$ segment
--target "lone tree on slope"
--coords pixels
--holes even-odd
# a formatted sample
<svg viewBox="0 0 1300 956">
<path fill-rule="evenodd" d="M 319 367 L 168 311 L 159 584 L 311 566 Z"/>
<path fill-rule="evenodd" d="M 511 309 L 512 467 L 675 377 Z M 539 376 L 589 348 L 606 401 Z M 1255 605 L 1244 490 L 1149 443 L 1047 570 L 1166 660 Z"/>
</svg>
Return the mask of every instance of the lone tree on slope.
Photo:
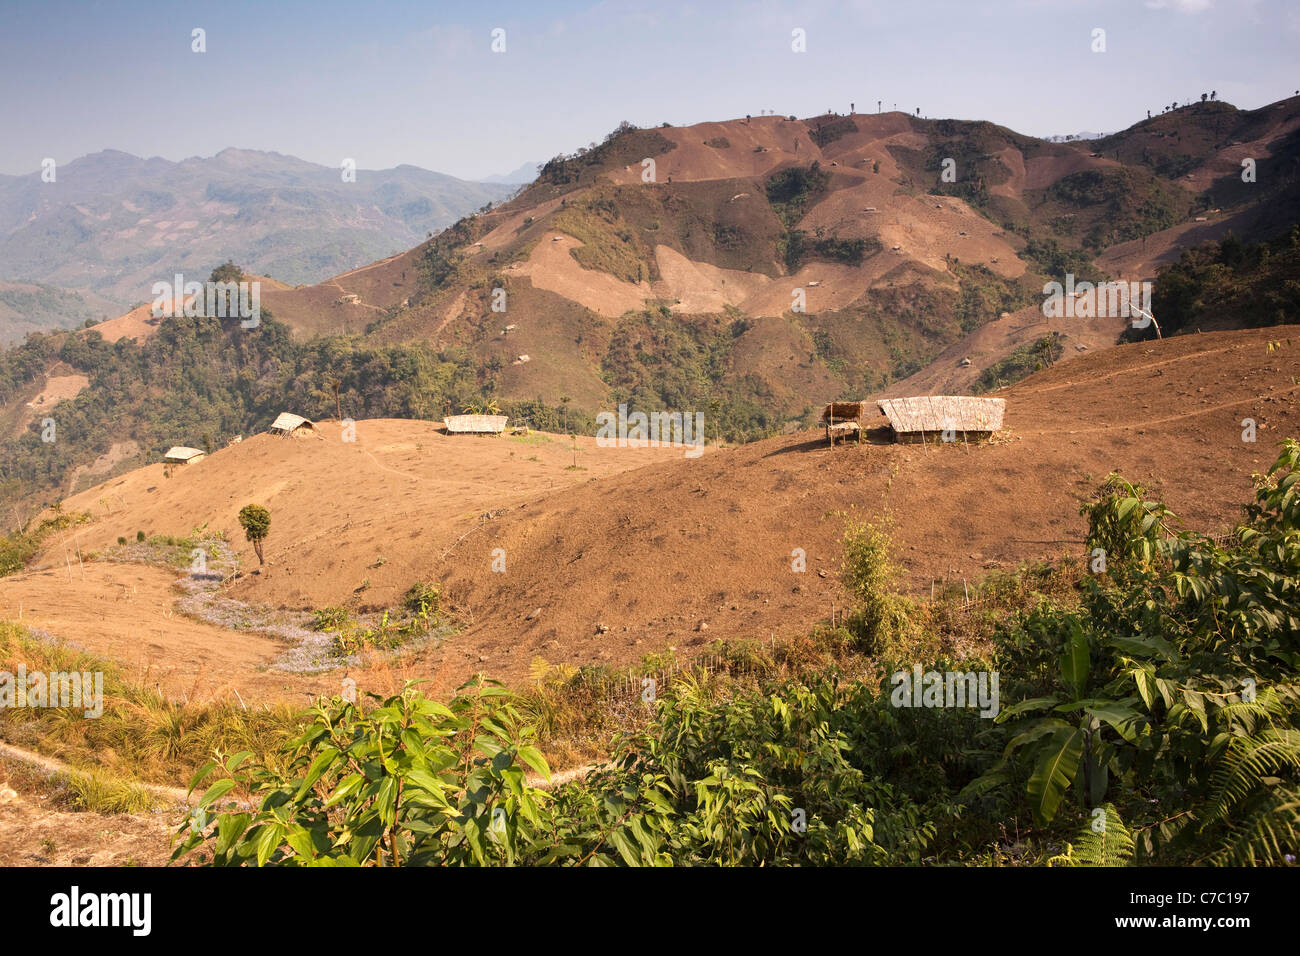
<svg viewBox="0 0 1300 956">
<path fill-rule="evenodd" d="M 247 540 L 252 544 L 261 566 L 264 562 L 262 543 L 268 535 L 271 518 L 268 510 L 262 506 L 255 504 L 248 504 L 241 509 L 238 515 L 239 522 L 245 533 Z"/>
</svg>

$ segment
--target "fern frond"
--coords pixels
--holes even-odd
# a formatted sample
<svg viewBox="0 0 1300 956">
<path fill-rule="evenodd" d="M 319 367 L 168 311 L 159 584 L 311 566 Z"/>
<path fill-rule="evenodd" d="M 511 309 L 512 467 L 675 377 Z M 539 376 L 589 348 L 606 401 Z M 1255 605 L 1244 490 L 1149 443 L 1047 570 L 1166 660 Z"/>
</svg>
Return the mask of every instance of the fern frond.
<svg viewBox="0 0 1300 956">
<path fill-rule="evenodd" d="M 1238 730 L 1247 734 L 1253 734 L 1276 718 L 1285 717 L 1286 710 L 1274 689 L 1270 687 L 1262 690 L 1255 701 L 1236 700 L 1224 703 L 1215 712 L 1216 720 L 1225 722 L 1229 729 Z"/>
<path fill-rule="evenodd" d="M 1300 775 L 1300 731 L 1290 728 L 1269 728 L 1252 737 L 1235 737 L 1228 743 L 1225 754 L 1211 778 L 1211 805 L 1206 816 L 1206 823 L 1225 818 L 1234 807 L 1243 803 L 1262 786 L 1266 785 L 1265 778 L 1271 778 L 1281 771 L 1289 770 L 1294 774 Z"/>
<path fill-rule="evenodd" d="M 1285 855 L 1295 853 L 1300 841 L 1300 791 L 1275 789 L 1269 796 L 1274 798 L 1266 801 L 1229 829 L 1229 835 L 1207 860 L 1210 864 L 1224 866 L 1285 865 Z"/>
<path fill-rule="evenodd" d="M 1091 816 L 1078 835 L 1074 844 L 1067 844 L 1065 853 L 1052 857 L 1047 861 L 1049 866 L 1096 866 L 1116 867 L 1127 866 L 1131 862 L 1135 849 L 1133 837 L 1113 805 L 1108 803 L 1094 809 Z"/>
</svg>

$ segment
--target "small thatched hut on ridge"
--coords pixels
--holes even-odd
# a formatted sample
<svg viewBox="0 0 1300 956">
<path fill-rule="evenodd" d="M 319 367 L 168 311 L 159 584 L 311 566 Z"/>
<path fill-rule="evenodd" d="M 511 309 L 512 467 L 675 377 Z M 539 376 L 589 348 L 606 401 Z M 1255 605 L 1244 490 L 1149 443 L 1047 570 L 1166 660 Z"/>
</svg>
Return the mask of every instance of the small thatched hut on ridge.
<svg viewBox="0 0 1300 956">
<path fill-rule="evenodd" d="M 302 437 L 315 432 L 315 426 L 313 422 L 295 414 L 284 412 L 279 415 L 272 424 L 269 430 L 271 434 L 281 436 Z"/>
<path fill-rule="evenodd" d="M 196 463 L 207 456 L 204 451 L 185 446 L 173 446 L 165 453 L 164 461 L 169 464 L 187 464 Z"/>
<path fill-rule="evenodd" d="M 836 437 L 846 437 L 855 436 L 861 444 L 861 429 L 867 406 L 867 402 L 857 401 L 829 402 L 824 408 L 822 417 L 829 443 L 833 446 Z"/>
<path fill-rule="evenodd" d="M 894 440 L 900 442 L 925 442 L 932 435 L 936 441 L 941 440 L 944 432 L 955 433 L 965 441 L 986 439 L 1001 429 L 1005 406 L 1005 399 L 962 396 L 920 396 L 879 400 L 877 404 L 888 420 Z"/>
</svg>

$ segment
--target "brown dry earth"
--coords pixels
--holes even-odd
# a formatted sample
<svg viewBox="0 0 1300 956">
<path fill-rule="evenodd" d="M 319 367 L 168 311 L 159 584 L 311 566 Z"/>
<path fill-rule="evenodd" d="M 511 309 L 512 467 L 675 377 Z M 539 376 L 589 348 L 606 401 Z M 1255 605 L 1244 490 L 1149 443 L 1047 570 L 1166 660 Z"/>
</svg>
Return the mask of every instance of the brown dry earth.
<svg viewBox="0 0 1300 956">
<path fill-rule="evenodd" d="M 890 397 L 935 394 L 968 394 L 984 370 L 1019 346 L 1055 332 L 1061 334 L 1064 350 L 1060 362 L 1068 361 L 1083 352 L 1113 347 L 1131 322 L 1131 318 L 1101 317 L 1080 318 L 1071 316 L 1045 317 L 1041 305 L 1032 305 L 986 323 L 944 351 L 922 370 L 887 387 L 881 394 Z M 961 364 L 966 357 L 972 361 L 967 367 Z"/>
<path fill-rule="evenodd" d="M 677 184 L 766 177 L 784 165 L 818 162 L 836 178 L 836 188 L 797 224 L 809 233 L 822 229 L 844 238 L 877 237 L 886 251 L 858 268 L 822 263 L 806 264 L 797 274 L 777 279 L 691 260 L 665 247 L 655 250 L 662 279 L 635 284 L 580 266 L 570 253 L 582 243 L 562 232 L 546 231 L 524 261 L 511 264 L 505 271 L 609 319 L 645 306 L 647 300 L 668 299 L 679 312 L 716 311 L 729 303 L 754 316 L 782 316 L 790 310 L 792 288 L 805 288 L 808 312 L 839 309 L 852 303 L 901 263 L 947 275 L 949 255 L 967 264 L 979 263 L 1010 279 L 1022 275 L 1026 267 L 1004 233 L 959 198 L 910 194 L 895 181 L 902 173 L 890 147 L 923 148 L 929 142 L 907 115 L 896 112 L 852 117 L 858 128 L 820 149 L 808 136 L 808 121 L 763 117 L 658 129 L 676 147 L 657 157 L 656 181 Z M 399 305 L 417 290 L 419 248 L 309 286 L 290 288 L 263 278 L 263 305 L 300 335 L 359 334 L 386 310 Z M 1007 195 L 1020 196 L 1025 188 L 1039 188 L 1070 172 L 1116 165 L 1074 148 L 1024 161 L 1013 149 L 1003 157 L 1014 177 L 997 189 Z M 527 218 L 541 223 L 562 210 L 560 198 L 489 214 L 502 220 L 466 253 L 472 258 L 500 251 L 515 241 Z M 146 306 L 96 327 L 109 341 L 125 335 L 145 337 L 157 327 Z M 641 166 L 610 169 L 606 177 L 618 185 L 640 185 Z M 452 294 L 440 332 L 460 317 L 464 300 Z M 730 200 L 739 203 L 762 201 L 744 190 Z M 585 187 L 565 197 L 569 203 L 579 202 L 588 191 Z M 704 145 L 707 140 L 729 141 L 726 148 Z"/>
<path fill-rule="evenodd" d="M 844 511 L 891 519 L 909 591 L 925 593 L 933 580 L 977 579 L 987 569 L 1082 552 L 1085 524 L 1078 507 L 1112 469 L 1152 487 L 1190 527 L 1219 531 L 1232 525 L 1252 493 L 1250 475 L 1272 464 L 1280 438 L 1300 435 L 1300 328 L 1293 327 L 1191 336 L 1082 355 L 999 394 L 1009 402 L 1004 433 L 994 444 L 937 448 L 873 443 L 828 448 L 823 436 L 812 432 L 765 441 L 716 455 L 640 469 L 512 510 L 440 567 L 448 594 L 476 611 L 475 622 L 429 665 L 520 678 L 534 655 L 570 663 L 631 661 L 670 644 L 685 652 L 718 638 L 780 639 L 801 633 L 845 601 L 837 576 Z M 488 574 L 491 549 L 501 547 L 510 556 L 509 575 Z M 1257 443 L 1242 442 L 1242 419 L 1251 417 L 1259 426 Z M 793 549 L 807 552 L 808 572 L 791 572 Z M 1292 345 L 1270 355 L 1266 343 L 1289 337 Z"/>
<path fill-rule="evenodd" d="M 359 610 L 393 606 L 415 580 L 437 580 L 438 568 L 455 561 L 458 546 L 482 534 L 484 513 L 498 513 L 566 488 L 604 480 L 621 471 L 684 454 L 683 448 L 598 448 L 594 439 L 534 433 L 530 438 L 449 436 L 432 422 L 369 419 L 356 424 L 356 442 L 344 442 L 338 423 L 322 423 L 319 436 L 290 439 L 259 435 L 219 451 L 198 464 L 166 470 L 161 463 L 133 471 L 66 500 L 64 509 L 90 512 L 95 519 L 51 541 L 32 570 L 0 580 L 0 614 L 122 663 L 132 675 L 177 699 L 284 700 L 301 703 L 316 693 L 336 693 L 341 673 L 309 678 L 268 668 L 289 646 L 279 639 L 190 620 L 175 612 L 179 572 L 139 565 L 98 562 L 89 557 L 115 545 L 119 536 L 134 542 L 137 533 L 182 536 L 203 525 L 226 533 L 246 572 L 228 591 L 233 598 L 303 611 L 339 603 Z M 236 520 L 239 509 L 252 501 L 270 508 L 273 524 L 261 569 Z M 387 688 L 396 677 L 386 669 L 374 678 Z M 466 605 L 459 612 L 472 621 L 476 609 Z"/>
<path fill-rule="evenodd" d="M 74 545 L 69 564 L 10 576 L 0 583 L 0 616 L 48 633 L 123 666 L 127 677 L 176 699 L 195 701 L 220 700 L 252 702 L 284 700 L 307 704 L 316 694 L 338 692 L 338 678 L 309 678 L 266 668 L 287 649 L 285 643 L 266 636 L 221 628 L 182 617 L 173 606 L 179 594 L 173 588 L 178 572 L 142 565 L 77 561 Z"/>
<path fill-rule="evenodd" d="M 171 839 L 180 818 L 180 805 L 140 814 L 105 814 L 68 810 L 60 805 L 59 785 L 37 761 L 13 758 L 0 752 L 0 867 L 23 866 L 163 866 L 171 855 Z"/>
<path fill-rule="evenodd" d="M 592 438 L 581 442 L 577 473 L 565 443 L 448 437 L 422 421 L 360 421 L 353 445 L 330 438 L 250 439 L 164 478 L 161 465 L 135 471 L 67 501 L 65 508 L 90 510 L 97 520 L 68 536 L 71 571 L 61 542 L 42 557 L 46 567 L 0 582 L 0 602 L 11 617 L 21 601 L 24 620 L 131 665 L 167 667 L 174 684 L 217 672 L 242 693 L 295 698 L 314 689 L 264 669 L 277 652 L 277 642 L 170 617 L 169 573 L 135 566 L 77 565 L 76 556 L 135 533 L 184 534 L 206 521 L 229 534 L 246 570 L 257 566 L 234 517 L 249 500 L 267 504 L 273 516 L 265 569 L 239 578 L 229 592 L 254 604 L 301 609 L 341 603 L 356 608 L 392 606 L 414 580 L 438 581 L 464 628 L 437 650 L 423 651 L 401 669 L 445 689 L 476 671 L 518 681 L 536 655 L 553 662 L 623 664 L 670 645 L 684 652 L 718 638 L 780 639 L 801 633 L 845 602 L 837 576 L 844 511 L 891 519 L 908 590 L 924 594 L 935 579 L 975 580 L 988 569 L 1082 552 L 1080 504 L 1113 469 L 1153 487 L 1192 528 L 1227 529 L 1251 493 L 1250 474 L 1270 465 L 1281 437 L 1300 435 L 1300 328 L 1293 327 L 1187 336 L 1079 355 L 1000 393 L 1008 402 L 1004 433 L 993 444 L 925 448 L 876 442 L 828 448 L 822 435 L 809 431 L 686 460 L 681 449 L 595 448 Z M 1258 442 L 1243 443 L 1241 421 L 1249 416 L 1259 424 Z M 807 573 L 790 570 L 795 548 L 807 552 Z M 1269 354 L 1266 343 L 1289 338 L 1292 344 Z M 491 570 L 504 555 L 505 573 Z"/>
</svg>

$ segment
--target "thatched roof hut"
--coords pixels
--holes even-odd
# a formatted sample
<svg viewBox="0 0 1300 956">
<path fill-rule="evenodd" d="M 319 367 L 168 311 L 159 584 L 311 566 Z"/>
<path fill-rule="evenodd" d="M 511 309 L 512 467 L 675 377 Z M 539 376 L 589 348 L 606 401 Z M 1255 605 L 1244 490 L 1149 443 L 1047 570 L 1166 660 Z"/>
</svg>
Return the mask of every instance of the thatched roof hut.
<svg viewBox="0 0 1300 956">
<path fill-rule="evenodd" d="M 195 463 L 206 457 L 206 453 L 198 449 L 185 446 L 173 446 L 164 454 L 164 462 L 171 464 L 186 464 Z"/>
<path fill-rule="evenodd" d="M 879 400 L 877 404 L 888 420 L 895 440 L 905 442 L 926 440 L 926 436 L 933 435 L 939 440 L 943 432 L 954 432 L 966 440 L 986 438 L 1001 429 L 1005 406 L 1005 399 L 960 396 L 921 396 Z"/>
<path fill-rule="evenodd" d="M 301 416 L 283 411 L 275 420 L 270 427 L 270 432 L 275 435 L 288 436 L 300 436 L 316 430 L 313 422 Z"/>
<path fill-rule="evenodd" d="M 861 438 L 862 420 L 865 416 L 868 403 L 863 401 L 840 401 L 828 403 L 823 409 L 822 418 L 829 443 L 833 450 L 835 437 L 856 437 L 860 444 Z"/>
<path fill-rule="evenodd" d="M 868 403 L 863 401 L 839 401 L 829 403 L 823 408 L 822 422 L 841 422 L 849 420 L 860 421 L 865 416 Z"/>
<path fill-rule="evenodd" d="M 508 424 L 508 416 L 500 415 L 466 414 L 449 416 L 444 418 L 444 424 L 449 434 L 501 434 Z"/>
</svg>

